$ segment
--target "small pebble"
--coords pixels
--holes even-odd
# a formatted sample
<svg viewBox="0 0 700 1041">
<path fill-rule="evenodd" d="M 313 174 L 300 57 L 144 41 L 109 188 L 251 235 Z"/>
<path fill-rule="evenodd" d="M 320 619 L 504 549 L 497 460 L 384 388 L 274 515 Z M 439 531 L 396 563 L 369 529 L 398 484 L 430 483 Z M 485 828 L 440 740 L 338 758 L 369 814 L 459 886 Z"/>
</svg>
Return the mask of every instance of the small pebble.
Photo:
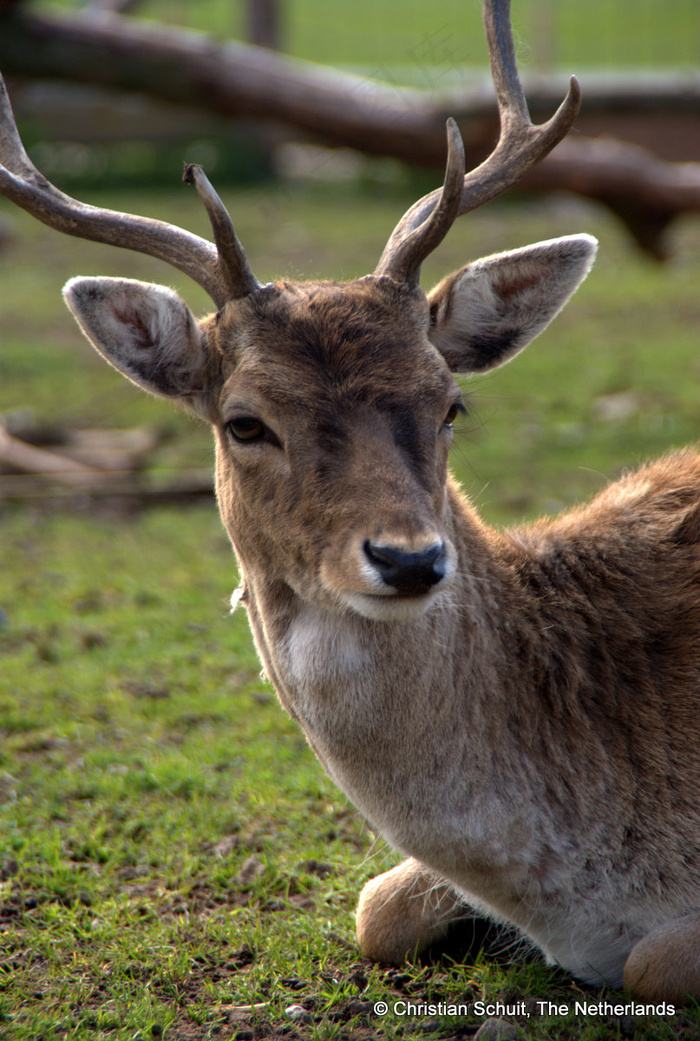
<svg viewBox="0 0 700 1041">
<path fill-rule="evenodd" d="M 501 1018 L 488 1018 L 481 1026 L 474 1037 L 474 1041 L 513 1041 L 517 1038 L 518 1032 L 518 1027 Z"/>
<path fill-rule="evenodd" d="M 297 1004 L 293 1004 L 284 1009 L 285 1015 L 295 1023 L 311 1023 L 311 1017 L 307 1010 L 302 1006 Z"/>
</svg>

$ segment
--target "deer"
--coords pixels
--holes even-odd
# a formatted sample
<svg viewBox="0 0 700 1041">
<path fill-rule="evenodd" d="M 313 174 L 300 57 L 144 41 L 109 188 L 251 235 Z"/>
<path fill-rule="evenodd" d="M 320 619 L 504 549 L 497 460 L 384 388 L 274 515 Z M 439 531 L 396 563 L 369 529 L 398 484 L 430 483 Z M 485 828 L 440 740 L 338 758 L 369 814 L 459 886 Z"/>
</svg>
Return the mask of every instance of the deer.
<svg viewBox="0 0 700 1041">
<path fill-rule="evenodd" d="M 578 111 L 581 91 L 574 77 L 559 110 L 540 126 L 530 119 L 514 53 L 509 0 L 484 0 L 484 22 L 502 129 L 493 153 L 468 173 L 458 126 L 448 120 L 445 183 L 410 207 L 393 231 L 373 273 L 356 280 L 261 283 L 253 273 L 227 211 L 200 166 L 185 168 L 210 218 L 214 243 L 167 223 L 89 206 L 64 195 L 36 170 L 23 147 L 3 86 L 0 192 L 57 231 L 136 250 L 166 261 L 205 289 L 217 310 L 198 319 L 171 288 L 121 278 L 77 277 L 66 283 L 64 297 L 84 334 L 110 364 L 147 392 L 180 403 L 211 424 L 215 438 L 217 503 L 237 560 L 241 582 L 233 600 L 244 604 L 259 657 L 284 709 L 298 722 L 321 765 L 376 831 L 407 859 L 363 886 L 355 924 L 363 956 L 397 965 L 433 944 L 469 913 L 512 926 L 549 961 L 591 986 L 625 987 L 638 1001 L 682 1002 L 700 995 L 700 455 L 683 449 L 617 479 L 586 505 L 527 526 L 497 531 L 485 524 L 449 472 L 448 452 L 464 397 L 455 377 L 483 373 L 512 360 L 552 321 L 591 269 L 597 244 L 587 233 L 549 240 L 468 263 L 426 293 L 420 286 L 421 267 L 459 217 L 507 191 L 569 132 Z"/>
</svg>

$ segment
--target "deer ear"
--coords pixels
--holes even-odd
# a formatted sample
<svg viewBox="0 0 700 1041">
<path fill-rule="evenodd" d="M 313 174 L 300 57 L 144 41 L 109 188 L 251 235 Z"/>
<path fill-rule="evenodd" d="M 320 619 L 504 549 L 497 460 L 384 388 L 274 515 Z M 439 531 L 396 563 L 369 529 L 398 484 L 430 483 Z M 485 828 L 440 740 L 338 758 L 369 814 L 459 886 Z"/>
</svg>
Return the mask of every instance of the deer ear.
<svg viewBox="0 0 700 1041">
<path fill-rule="evenodd" d="M 430 309 L 429 339 L 441 351 L 452 371 L 460 373 L 483 372 L 509 361 L 543 330 L 559 312 L 590 270 L 597 250 L 597 241 L 589 235 L 577 235 L 543 242 L 514 251 L 481 259 L 448 276 L 428 294 Z"/>
<path fill-rule="evenodd" d="M 206 360 L 203 338 L 192 314 L 178 295 L 169 288 L 127 279 L 80 277 L 69 280 L 63 291 L 65 300 L 85 335 L 105 359 L 139 386 L 157 395 L 169 398 L 194 398 L 203 390 Z"/>
</svg>

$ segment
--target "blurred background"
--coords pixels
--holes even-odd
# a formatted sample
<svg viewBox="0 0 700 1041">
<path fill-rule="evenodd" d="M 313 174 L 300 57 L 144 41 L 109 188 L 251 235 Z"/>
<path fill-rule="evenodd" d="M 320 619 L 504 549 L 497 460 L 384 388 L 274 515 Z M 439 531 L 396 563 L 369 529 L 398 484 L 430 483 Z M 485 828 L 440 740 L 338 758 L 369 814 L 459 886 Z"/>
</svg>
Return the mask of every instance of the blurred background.
<svg viewBox="0 0 700 1041">
<path fill-rule="evenodd" d="M 136 278 L 174 286 L 197 315 L 213 309 L 200 287 L 154 258 L 62 235 L 0 198 L 0 834 L 0 922 L 6 954 L 0 999 L 3 1037 L 169 1037 L 232 1036 L 235 1010 L 265 1008 L 289 1030 L 283 1011 L 292 1000 L 336 1016 L 323 1036 L 339 1036 L 368 968 L 357 963 L 352 912 L 361 882 L 392 862 L 334 788 L 261 678 L 243 611 L 229 617 L 228 599 L 238 577 L 213 501 L 211 431 L 166 402 L 147 397 L 103 363 L 61 303 L 62 284 L 77 274 Z M 353 279 L 373 270 L 392 229 L 413 200 L 442 182 L 445 117 L 456 116 L 473 166 L 496 141 L 497 118 L 477 0 L 257 0 L 94 0 L 90 3 L 0 0 L 0 61 L 29 155 L 57 186 L 87 203 L 161 219 L 211 237 L 197 193 L 181 184 L 183 162 L 201 161 L 224 200 L 259 279 Z M 517 191 L 460 219 L 422 269 L 425 288 L 476 257 L 583 230 L 597 236 L 601 251 L 592 273 L 552 326 L 509 366 L 464 383 L 470 413 L 456 425 L 450 464 L 487 521 L 506 526 L 576 505 L 625 468 L 700 438 L 700 3 L 692 0 L 513 0 L 516 47 L 534 119 L 545 120 L 560 103 L 571 71 L 581 80 L 585 100 L 575 130 Z M 421 977 L 419 995 L 475 994 L 527 994 L 521 975 L 504 982 L 495 966 L 458 970 L 448 991 L 444 967 Z M 698 1036 L 680 1016 L 643 1037 Z M 390 978 L 372 969 L 382 998 Z M 559 998 L 572 1003 L 574 990 L 557 983 Z M 571 1038 L 570 1023 L 547 1034 Z M 530 993 L 543 997 L 543 976 Z"/>
<path fill-rule="evenodd" d="M 269 67 L 253 54 L 236 51 L 227 60 L 242 71 L 232 80 L 215 68 L 218 49 L 230 40 L 263 46 L 291 59 L 315 63 L 357 78 L 339 82 L 330 77 L 316 79 L 317 109 L 322 108 L 322 94 L 344 89 L 347 106 L 367 106 L 368 83 L 375 84 L 372 106 L 389 116 L 404 87 L 431 94 L 436 106 L 457 115 L 488 93 L 487 59 L 478 0 L 441 0 L 426 6 L 418 0 L 324 4 L 316 0 L 177 0 L 92 0 L 2 0 L 5 13 L 0 55 L 5 74 L 16 77 L 12 92 L 24 134 L 46 174 L 73 181 L 125 184 L 170 170 L 183 148 L 223 180 L 241 183 L 297 167 L 304 159 L 270 151 L 273 143 L 309 137 L 337 146 L 358 144 L 376 156 L 384 151 L 424 165 L 437 165 L 435 147 L 400 147 L 388 133 L 382 147 L 373 142 L 370 126 L 359 143 L 345 127 L 333 140 L 333 126 L 319 114 L 310 127 L 303 97 L 297 67 L 272 66 L 272 75 L 288 75 L 252 108 L 247 93 L 259 91 L 261 81 L 244 77 L 257 65 L 264 80 Z M 573 0 L 524 0 L 514 6 L 513 21 L 520 68 L 536 99 L 548 112 L 568 74 L 574 70 L 586 85 L 581 133 L 610 134 L 645 145 L 665 159 L 700 159 L 700 136 L 688 117 L 697 118 L 700 9 L 694 0 L 655 0 L 578 3 Z M 163 61 L 154 53 L 158 32 L 174 49 Z M 118 12 L 129 16 L 106 24 L 100 17 Z M 115 40 L 130 38 L 132 46 L 116 47 Z M 207 46 L 214 62 L 207 65 Z"/>
<path fill-rule="evenodd" d="M 228 204 L 259 277 L 352 278 L 371 270 L 394 223 L 415 198 L 439 183 L 444 156 L 444 119 L 450 113 L 460 122 L 471 166 L 489 152 L 499 131 L 478 0 L 322 3 L 318 0 L 0 0 L 0 58 L 23 139 L 36 166 L 60 187 L 87 201 L 169 220 L 210 236 L 197 199 L 178 183 L 183 161 L 202 163 Z M 596 487 L 600 478 L 652 452 L 696 438 L 698 208 L 700 204 L 700 8 L 694 0 L 590 0 L 520 0 L 512 6 L 516 50 L 534 121 L 546 120 L 561 99 L 572 70 L 583 84 L 584 101 L 574 132 L 514 193 L 461 221 L 425 268 L 425 284 L 477 255 L 583 229 L 599 235 L 603 246 L 596 272 L 556 325 L 516 366 L 470 384 L 474 407 L 455 448 L 454 466 L 473 492 L 497 482 L 484 506 L 495 519 L 509 520 L 565 506 Z M 134 502 L 160 502 L 172 484 L 175 501 L 211 496 L 209 436 L 160 404 L 139 396 L 95 360 L 63 312 L 58 292 L 64 279 L 79 271 L 124 274 L 174 283 L 198 312 L 210 306 L 202 291 L 154 260 L 61 237 L 2 201 L 2 321 L 0 411 L 10 436 L 104 472 L 131 473 Z M 4 461 L 3 502 L 92 501 L 108 494 L 97 478 L 90 492 L 41 476 L 42 457 L 25 473 L 16 455 Z"/>
</svg>

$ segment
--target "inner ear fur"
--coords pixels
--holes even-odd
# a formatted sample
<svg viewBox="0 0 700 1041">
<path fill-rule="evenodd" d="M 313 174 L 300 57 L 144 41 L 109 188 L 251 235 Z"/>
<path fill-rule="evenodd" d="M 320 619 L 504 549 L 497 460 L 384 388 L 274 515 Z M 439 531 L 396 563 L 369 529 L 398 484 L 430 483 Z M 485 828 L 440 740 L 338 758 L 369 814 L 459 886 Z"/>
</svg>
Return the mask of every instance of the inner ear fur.
<svg viewBox="0 0 700 1041">
<path fill-rule="evenodd" d="M 87 338 L 104 358 L 137 385 L 159 396 L 186 400 L 195 407 L 196 400 L 205 390 L 207 362 L 204 340 L 196 321 L 183 300 L 171 288 L 127 279 L 78 277 L 70 280 L 63 289 L 64 299 Z"/>
<path fill-rule="evenodd" d="M 598 242 L 592 237 L 584 234 L 550 240 L 478 260 L 448 276 L 429 292 L 430 320 L 429 338 L 445 358 L 452 371 L 465 374 L 487 371 L 509 361 L 545 328 L 559 312 L 589 272 L 595 257 Z"/>
</svg>

